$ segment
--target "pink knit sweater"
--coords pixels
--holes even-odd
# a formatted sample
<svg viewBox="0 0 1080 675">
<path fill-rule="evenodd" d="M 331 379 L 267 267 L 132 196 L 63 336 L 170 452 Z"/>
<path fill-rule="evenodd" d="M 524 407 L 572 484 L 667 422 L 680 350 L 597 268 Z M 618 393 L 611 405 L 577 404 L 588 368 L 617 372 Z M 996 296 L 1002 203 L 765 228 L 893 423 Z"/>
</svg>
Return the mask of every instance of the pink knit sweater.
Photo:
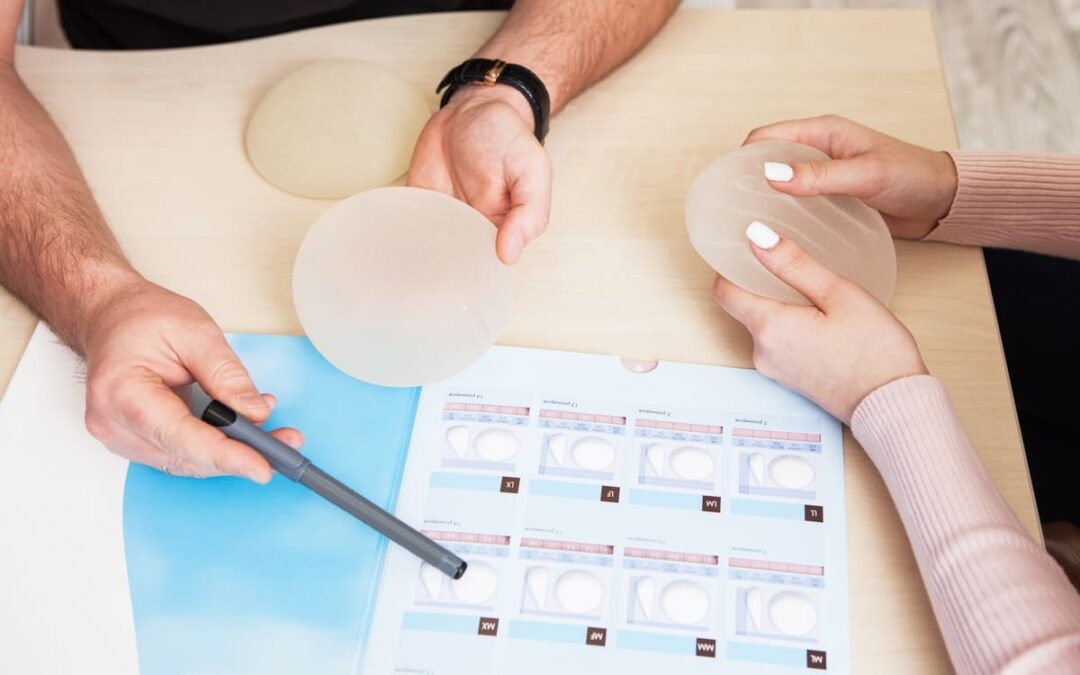
<svg viewBox="0 0 1080 675">
<path fill-rule="evenodd" d="M 1052 558 L 1026 532 L 997 491 L 960 425 L 942 384 L 931 376 L 912 376 L 886 384 L 864 398 L 851 419 L 852 430 L 883 477 L 907 531 L 937 619 L 954 666 L 959 673 L 1080 673 L 1080 597 Z M 1051 156 L 954 152 L 960 180 L 952 210 L 926 240 L 1021 249 L 1080 259 L 1080 160 Z"/>
</svg>

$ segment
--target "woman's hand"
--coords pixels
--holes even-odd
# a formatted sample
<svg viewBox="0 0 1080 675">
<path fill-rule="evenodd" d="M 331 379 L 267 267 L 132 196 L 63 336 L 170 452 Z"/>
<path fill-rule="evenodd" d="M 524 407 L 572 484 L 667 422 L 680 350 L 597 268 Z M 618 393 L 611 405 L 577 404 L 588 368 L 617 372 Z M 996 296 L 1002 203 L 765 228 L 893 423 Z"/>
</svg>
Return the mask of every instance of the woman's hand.
<svg viewBox="0 0 1080 675">
<path fill-rule="evenodd" d="M 751 132 L 743 144 L 766 140 L 787 140 L 815 147 L 830 156 L 831 160 L 804 162 L 789 165 L 778 162 L 766 163 L 765 171 L 771 185 L 779 191 L 798 196 L 838 194 L 856 197 L 881 213 L 894 236 L 899 238 L 920 239 L 926 236 L 949 211 L 957 188 L 956 169 L 949 154 L 929 150 L 880 133 L 841 117 L 825 116 L 781 122 L 761 127 Z"/>
<path fill-rule="evenodd" d="M 845 423 L 849 423 L 855 409 L 865 396 L 884 384 L 907 376 L 928 373 L 914 338 L 889 310 L 858 285 L 834 273 L 812 258 L 789 239 L 782 238 L 766 225 L 755 221 L 747 230 L 753 252 L 767 270 L 803 294 L 814 304 L 810 307 L 790 305 L 750 293 L 721 277 L 716 278 L 714 297 L 723 308 L 750 331 L 754 340 L 753 365 L 764 375 L 805 396 Z"/>
</svg>

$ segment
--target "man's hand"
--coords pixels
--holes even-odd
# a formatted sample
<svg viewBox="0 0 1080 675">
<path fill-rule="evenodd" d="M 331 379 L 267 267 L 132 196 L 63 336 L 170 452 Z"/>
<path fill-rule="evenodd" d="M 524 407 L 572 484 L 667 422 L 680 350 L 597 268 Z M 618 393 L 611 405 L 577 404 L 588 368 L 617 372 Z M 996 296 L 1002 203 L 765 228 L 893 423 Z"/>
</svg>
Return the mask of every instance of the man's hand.
<svg viewBox="0 0 1080 675">
<path fill-rule="evenodd" d="M 829 116 L 781 122 L 754 129 L 743 144 L 772 139 L 787 140 L 815 147 L 830 156 L 831 160 L 797 163 L 789 169 L 775 164 L 766 168 L 771 185 L 779 191 L 798 196 L 838 194 L 856 197 L 881 213 L 895 238 L 924 238 L 949 211 L 957 188 L 957 174 L 951 158 L 946 153 L 929 150 L 883 134 L 841 117 Z"/>
<path fill-rule="evenodd" d="M 421 134 L 414 151 L 407 185 L 437 190 L 455 196 L 482 212 L 498 227 L 496 247 L 499 258 L 507 264 L 517 261 L 524 246 L 544 231 L 549 218 L 551 194 L 551 161 L 533 134 L 535 123 L 531 109 L 520 92 L 507 85 L 485 86 L 475 85 L 460 87 L 445 107 L 433 116 Z M 473 56 L 500 60 L 529 68 L 544 83 L 550 97 L 551 115 L 555 115 L 575 96 L 626 60 L 656 33 L 679 4 L 679 0 L 653 0 L 629 3 L 624 0 L 516 0 L 501 26 Z"/>
<path fill-rule="evenodd" d="M 913 336 L 888 309 L 855 283 L 832 272 L 787 238 L 782 238 L 765 225 L 755 223 L 748 232 L 754 254 L 767 270 L 803 294 L 812 302 L 812 306 L 790 305 L 750 293 L 722 277 L 717 277 L 713 296 L 725 310 L 749 330 L 754 340 L 753 365 L 764 375 L 805 396 L 846 424 L 863 398 L 879 387 L 899 378 L 928 373 Z"/>
<path fill-rule="evenodd" d="M 550 159 L 533 134 L 534 123 L 532 111 L 521 94 L 509 86 L 484 87 L 473 85 L 461 88 L 444 108 L 434 115 L 421 133 L 415 148 L 408 177 L 408 185 L 447 193 L 471 205 L 490 219 L 498 228 L 496 251 L 503 263 L 512 264 L 518 260 L 524 246 L 543 232 L 548 222 L 550 209 L 552 172 Z"/>
<path fill-rule="evenodd" d="M 219 430 L 195 418 L 175 390 L 198 380 L 206 392 L 259 424 L 267 419 L 275 399 L 260 394 L 208 313 L 193 302 L 145 281 L 129 264 L 104 219 L 63 136 L 12 68 L 14 36 L 23 2 L 0 0 L 0 283 L 47 321 L 59 337 L 88 360 L 86 423 L 89 431 L 116 454 L 171 473 L 195 476 L 234 474 L 264 483 L 271 478 L 271 467 L 252 448 L 226 438 Z M 296 429 L 280 429 L 273 433 L 284 442 L 298 448 L 303 439 Z"/>
<path fill-rule="evenodd" d="M 141 279 L 105 300 L 85 332 L 85 349 L 88 371 L 86 425 L 92 434 L 118 455 L 173 474 L 200 477 L 224 474 L 238 475 L 265 484 L 273 475 L 270 466 L 258 453 L 194 417 L 177 390 L 197 381 L 210 396 L 223 402 L 254 422 L 263 423 L 269 416 L 276 399 L 259 393 L 247 372 L 210 316 L 198 304 Z M 301 433 L 288 427 L 272 432 L 277 438 L 297 449 L 302 443 Z"/>
</svg>

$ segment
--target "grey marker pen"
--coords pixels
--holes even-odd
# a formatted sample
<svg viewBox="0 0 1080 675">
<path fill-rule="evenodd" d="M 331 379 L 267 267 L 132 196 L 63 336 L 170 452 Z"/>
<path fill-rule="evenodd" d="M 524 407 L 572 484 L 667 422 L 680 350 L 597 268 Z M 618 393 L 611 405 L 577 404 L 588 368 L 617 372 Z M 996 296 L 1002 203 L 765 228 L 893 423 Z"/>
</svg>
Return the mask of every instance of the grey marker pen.
<svg viewBox="0 0 1080 675">
<path fill-rule="evenodd" d="M 296 450 L 280 441 L 221 402 L 214 400 L 206 404 L 197 406 L 195 412 L 204 421 L 220 429 L 226 436 L 250 446 L 264 457 L 274 470 L 293 481 L 298 482 L 355 517 L 454 579 L 461 578 L 468 564 L 455 554 L 322 471 Z"/>
</svg>

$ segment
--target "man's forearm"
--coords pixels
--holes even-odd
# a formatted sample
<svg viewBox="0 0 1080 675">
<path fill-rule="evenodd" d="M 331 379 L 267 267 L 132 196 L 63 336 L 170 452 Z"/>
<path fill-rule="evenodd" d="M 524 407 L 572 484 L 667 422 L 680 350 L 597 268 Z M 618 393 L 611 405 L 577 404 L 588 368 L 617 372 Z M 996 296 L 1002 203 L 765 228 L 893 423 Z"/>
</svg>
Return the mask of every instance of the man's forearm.
<svg viewBox="0 0 1080 675">
<path fill-rule="evenodd" d="M 0 63 L 0 283 L 46 320 L 65 341 L 81 352 L 85 345 L 85 334 L 96 310 L 118 290 L 141 279 L 125 259 L 117 241 L 108 228 L 71 151 L 58 129 L 8 64 Z"/>
<path fill-rule="evenodd" d="M 661 28 L 678 4 L 679 0 L 517 0 L 501 27 L 478 52 L 479 57 L 496 58 L 526 66 L 535 72 L 549 89 L 553 114 L 583 90 L 603 77 L 635 53 Z"/>
</svg>

